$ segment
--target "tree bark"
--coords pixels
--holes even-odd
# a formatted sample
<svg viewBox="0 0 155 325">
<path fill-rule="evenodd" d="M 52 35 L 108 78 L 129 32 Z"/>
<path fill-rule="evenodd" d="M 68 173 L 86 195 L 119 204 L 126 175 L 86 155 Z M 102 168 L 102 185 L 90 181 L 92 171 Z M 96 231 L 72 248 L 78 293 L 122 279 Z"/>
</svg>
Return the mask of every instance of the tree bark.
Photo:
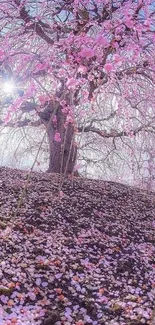
<svg viewBox="0 0 155 325">
<path fill-rule="evenodd" d="M 65 124 L 66 120 L 66 114 L 62 112 L 61 106 L 59 104 L 57 110 L 53 118 L 50 117 L 54 108 L 53 107 L 49 107 L 43 112 L 39 114 L 45 125 L 47 133 L 49 144 L 49 152 L 50 152 L 48 172 L 52 173 L 73 174 L 77 155 L 77 147 L 75 143 L 74 126 L 72 123 Z M 60 141 L 57 141 L 55 138 L 56 133 L 60 135 Z"/>
</svg>

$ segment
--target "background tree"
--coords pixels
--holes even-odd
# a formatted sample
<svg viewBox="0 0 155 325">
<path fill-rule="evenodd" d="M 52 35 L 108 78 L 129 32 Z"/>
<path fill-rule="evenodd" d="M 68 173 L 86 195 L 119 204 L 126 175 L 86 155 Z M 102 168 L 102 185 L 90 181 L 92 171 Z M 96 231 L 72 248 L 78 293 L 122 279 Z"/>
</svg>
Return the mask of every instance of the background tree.
<svg viewBox="0 0 155 325">
<path fill-rule="evenodd" d="M 127 142 L 138 134 L 154 136 L 155 121 L 154 106 L 154 19 L 155 11 L 154 1 L 133 1 L 129 0 L 111 1 L 89 1 L 85 0 L 75 1 L 36 1 L 30 0 L 24 1 L 12 0 L 5 2 L 0 0 L 0 29 L 1 44 L 0 57 L 1 67 L 0 71 L 2 88 L 1 93 L 1 123 L 12 127 L 37 126 L 44 125 L 48 137 L 50 154 L 49 167 L 49 172 L 68 173 L 73 173 L 77 157 L 77 147 L 76 138 L 90 135 L 102 139 L 107 146 L 112 146 L 116 150 L 117 146 L 116 142 L 123 141 Z M 113 105 L 109 104 L 113 100 Z"/>
</svg>

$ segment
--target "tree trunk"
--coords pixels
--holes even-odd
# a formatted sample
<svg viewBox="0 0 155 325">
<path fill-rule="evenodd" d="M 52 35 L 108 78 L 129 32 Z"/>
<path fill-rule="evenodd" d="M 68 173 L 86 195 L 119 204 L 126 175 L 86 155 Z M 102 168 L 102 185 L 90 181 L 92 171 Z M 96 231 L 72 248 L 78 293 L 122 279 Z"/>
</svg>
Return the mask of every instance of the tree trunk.
<svg viewBox="0 0 155 325">
<path fill-rule="evenodd" d="M 72 125 L 68 123 L 67 131 L 62 124 L 61 130 L 59 129 L 56 131 L 60 133 L 61 142 L 56 141 L 54 138 L 55 134 L 55 130 L 54 130 L 52 125 L 50 125 L 47 131 L 48 138 L 49 142 L 50 157 L 49 158 L 49 165 L 48 172 L 59 173 L 63 173 L 70 174 L 74 171 L 74 167 L 77 153 L 77 149 L 74 143 L 74 129 Z"/>
<path fill-rule="evenodd" d="M 51 115 L 54 107 L 49 107 L 43 112 L 39 114 L 44 123 L 46 127 L 49 144 L 50 157 L 49 158 L 49 165 L 48 172 L 53 173 L 73 174 L 74 170 L 74 166 L 76 161 L 77 151 L 77 147 L 74 140 L 75 136 L 74 135 L 74 126 L 72 123 L 68 123 L 65 127 L 66 118 L 66 114 L 63 113 L 60 105 L 59 105 L 56 112 L 55 116 L 51 120 Z M 55 138 L 56 134 L 61 136 L 58 142 Z"/>
</svg>

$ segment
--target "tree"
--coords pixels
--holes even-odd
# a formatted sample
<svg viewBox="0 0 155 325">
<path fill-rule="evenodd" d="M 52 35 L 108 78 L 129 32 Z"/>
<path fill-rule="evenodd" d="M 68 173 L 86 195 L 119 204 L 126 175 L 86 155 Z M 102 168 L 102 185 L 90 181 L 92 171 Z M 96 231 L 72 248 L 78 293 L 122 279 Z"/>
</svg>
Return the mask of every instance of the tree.
<svg viewBox="0 0 155 325">
<path fill-rule="evenodd" d="M 107 0 L 103 1 L 99 0 L 76 0 L 58 1 L 10 0 L 8 1 L 0 1 L 0 15 L 1 41 L 0 60 L 1 64 L 0 73 L 3 87 L 1 91 L 1 105 L 3 109 L 3 116 L 0 122 L 11 126 L 20 127 L 29 125 L 38 127 L 43 124 L 46 130 L 49 142 L 50 157 L 49 162 L 49 172 L 68 173 L 73 173 L 77 157 L 77 145 L 75 137 L 81 133 L 85 134 L 92 133 L 103 139 L 112 139 L 113 143 L 118 139 L 130 137 L 144 131 L 154 133 L 154 95 L 152 91 L 154 83 L 154 32 L 155 2 L 148 0 L 120 0 L 114 1 Z M 114 97 L 116 101 L 116 107 L 104 117 L 104 106 L 101 110 L 100 102 Z M 115 123 L 114 128 L 103 129 L 101 123 L 113 119 Z M 4 113 L 7 106 L 7 114 Z M 82 120 L 85 113 L 86 118 Z"/>
</svg>

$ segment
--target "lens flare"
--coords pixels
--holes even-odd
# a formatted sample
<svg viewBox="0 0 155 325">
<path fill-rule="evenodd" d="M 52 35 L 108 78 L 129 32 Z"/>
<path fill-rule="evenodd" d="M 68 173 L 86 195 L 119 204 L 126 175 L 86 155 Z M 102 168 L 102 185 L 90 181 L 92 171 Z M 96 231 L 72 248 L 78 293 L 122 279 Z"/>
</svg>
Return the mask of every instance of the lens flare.
<svg viewBox="0 0 155 325">
<path fill-rule="evenodd" d="M 10 81 L 11 82 L 7 81 L 9 82 L 5 82 L 3 85 L 3 90 L 6 94 L 13 93 L 15 89 L 15 84 L 14 83 Z"/>
</svg>

